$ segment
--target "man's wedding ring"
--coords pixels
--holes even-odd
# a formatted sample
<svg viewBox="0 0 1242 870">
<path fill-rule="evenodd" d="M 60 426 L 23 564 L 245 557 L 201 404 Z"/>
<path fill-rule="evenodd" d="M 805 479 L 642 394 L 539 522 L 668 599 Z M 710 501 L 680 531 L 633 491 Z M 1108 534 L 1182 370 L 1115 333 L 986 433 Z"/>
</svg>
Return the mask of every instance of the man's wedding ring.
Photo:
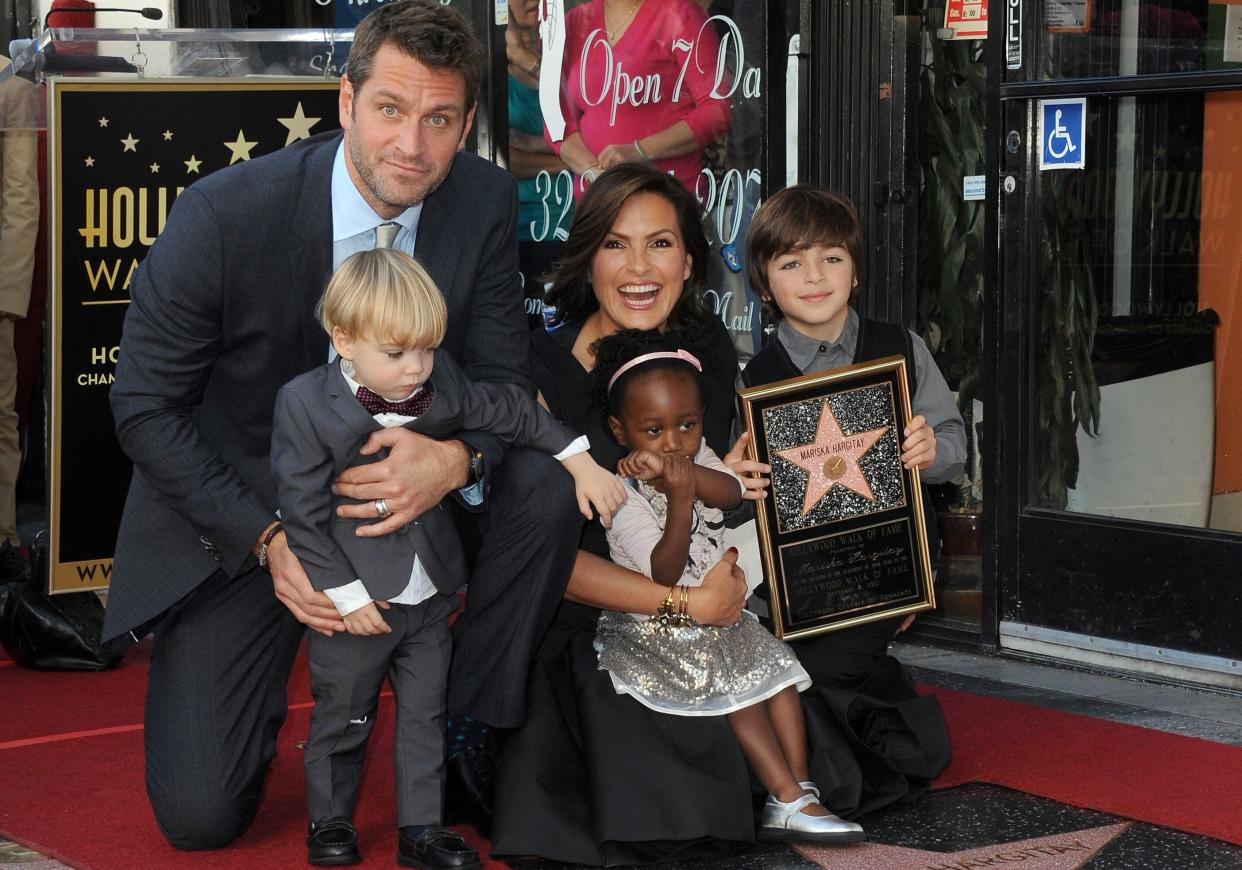
<svg viewBox="0 0 1242 870">
<path fill-rule="evenodd" d="M 386 518 L 390 516 L 392 512 L 388 507 L 386 503 L 386 500 L 381 498 L 374 501 L 374 505 L 379 518 Z"/>
</svg>

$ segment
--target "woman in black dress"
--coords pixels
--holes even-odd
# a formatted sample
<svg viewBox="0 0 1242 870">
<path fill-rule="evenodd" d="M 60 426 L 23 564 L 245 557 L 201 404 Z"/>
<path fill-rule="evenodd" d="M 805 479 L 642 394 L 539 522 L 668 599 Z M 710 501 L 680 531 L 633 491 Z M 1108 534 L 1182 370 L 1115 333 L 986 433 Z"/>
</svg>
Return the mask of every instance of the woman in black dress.
<svg viewBox="0 0 1242 870">
<path fill-rule="evenodd" d="M 746 763 L 724 717 L 673 717 L 654 712 L 628 696 L 617 694 L 606 672 L 600 670 L 593 643 L 599 609 L 654 613 L 667 591 L 645 577 L 608 563 L 603 528 L 593 522 L 584 529 L 579 558 L 558 615 L 533 662 L 525 725 L 504 739 L 497 759 L 493 827 L 493 855 L 536 855 L 569 863 L 606 866 L 651 863 L 727 850 L 729 842 L 754 840 L 754 801 Z M 625 164 L 601 174 L 583 197 L 547 302 L 556 309 L 550 330 L 532 333 L 534 376 L 549 410 L 566 424 L 590 436 L 593 456 L 604 467 L 613 469 L 625 451 L 613 441 L 603 413 L 590 396 L 591 347 L 599 338 L 625 328 L 671 330 L 704 362 L 705 439 L 720 456 L 727 455 L 733 414 L 737 359 L 725 325 L 706 310 L 701 297 L 710 250 L 702 229 L 699 205 L 674 178 L 644 164 Z M 917 774 L 927 763 L 919 741 L 895 705 L 860 697 L 852 685 L 817 686 L 803 694 L 812 753 L 811 773 L 839 815 L 856 814 L 906 795 L 916 783 L 886 757 L 892 749 L 900 767 Z M 690 598 L 690 613 L 700 623 L 729 625 L 739 616 L 745 592 L 736 571 L 725 561 L 712 570 Z M 844 657 L 847 682 L 870 681 L 887 668 L 866 650 L 860 658 Z M 726 459 L 739 473 L 754 470 L 737 449 Z"/>
</svg>

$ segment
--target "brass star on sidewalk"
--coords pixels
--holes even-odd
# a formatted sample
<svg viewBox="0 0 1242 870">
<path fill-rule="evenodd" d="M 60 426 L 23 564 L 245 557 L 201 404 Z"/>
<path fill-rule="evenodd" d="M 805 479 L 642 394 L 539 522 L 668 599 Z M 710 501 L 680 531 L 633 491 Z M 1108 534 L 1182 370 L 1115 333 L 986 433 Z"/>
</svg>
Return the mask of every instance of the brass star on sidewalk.
<svg viewBox="0 0 1242 870">
<path fill-rule="evenodd" d="M 183 161 L 187 168 L 187 173 L 191 173 L 198 174 L 201 161 L 199 160 L 192 154 L 188 160 Z"/>
<path fill-rule="evenodd" d="M 302 103 L 298 101 L 293 117 L 277 118 L 278 122 L 289 130 L 285 144 L 287 146 L 295 141 L 307 138 L 311 135 L 311 129 L 322 119 L 318 117 L 308 117 L 304 115 Z"/>
<path fill-rule="evenodd" d="M 951 852 L 941 852 L 875 843 L 864 843 L 842 847 L 797 845 L 793 848 L 805 858 L 821 867 L 836 870 L 962 870 L 967 868 L 1020 867 L 1030 870 L 1075 870 L 1084 866 L 1105 846 L 1130 827 L 1132 823 L 1125 823 Z"/>
<path fill-rule="evenodd" d="M 124 147 L 123 149 L 123 153 L 127 151 L 132 151 L 136 153 L 136 146 L 141 140 L 134 138 L 132 132 L 127 134 L 126 138 L 120 140 Z"/>
<path fill-rule="evenodd" d="M 244 131 L 239 129 L 238 138 L 233 142 L 228 142 L 222 143 L 233 153 L 228 165 L 232 165 L 240 160 L 245 161 L 250 159 L 250 151 L 258 144 L 257 141 L 247 141 L 244 136 Z"/>
<path fill-rule="evenodd" d="M 808 479 L 802 514 L 808 514 L 835 485 L 840 485 L 853 491 L 870 501 L 876 500 L 874 494 L 858 464 L 859 459 L 888 431 L 888 426 L 845 436 L 828 404 L 824 400 L 814 442 L 775 452 L 778 456 L 808 472 Z"/>
</svg>

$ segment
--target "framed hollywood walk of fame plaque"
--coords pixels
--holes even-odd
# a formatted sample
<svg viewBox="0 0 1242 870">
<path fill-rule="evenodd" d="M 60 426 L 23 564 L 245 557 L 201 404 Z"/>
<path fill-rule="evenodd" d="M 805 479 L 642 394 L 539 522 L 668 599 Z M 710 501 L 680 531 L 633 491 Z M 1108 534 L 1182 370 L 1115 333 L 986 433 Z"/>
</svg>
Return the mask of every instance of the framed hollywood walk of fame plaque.
<svg viewBox="0 0 1242 870">
<path fill-rule="evenodd" d="M 750 440 L 751 458 L 772 465 L 770 496 L 757 503 L 757 528 L 774 632 L 785 640 L 808 636 L 935 607 L 918 471 L 905 469 L 899 460 L 902 434 L 911 416 L 904 357 L 898 356 L 738 391 Z"/>
</svg>

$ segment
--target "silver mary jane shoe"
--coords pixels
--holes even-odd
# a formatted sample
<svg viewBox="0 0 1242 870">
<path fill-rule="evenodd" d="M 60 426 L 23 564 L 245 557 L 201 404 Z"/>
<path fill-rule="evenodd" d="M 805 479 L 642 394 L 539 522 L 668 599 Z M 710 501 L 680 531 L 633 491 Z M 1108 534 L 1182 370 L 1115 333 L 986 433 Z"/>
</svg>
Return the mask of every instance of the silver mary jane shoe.
<svg viewBox="0 0 1242 870">
<path fill-rule="evenodd" d="M 791 802 L 782 802 L 772 795 L 767 796 L 761 815 L 757 835 L 759 839 L 834 844 L 846 844 L 865 840 L 865 834 L 860 825 L 843 820 L 832 814 L 821 816 L 808 815 L 801 812 L 803 808 L 818 802 L 813 794 L 805 794 Z"/>
</svg>

